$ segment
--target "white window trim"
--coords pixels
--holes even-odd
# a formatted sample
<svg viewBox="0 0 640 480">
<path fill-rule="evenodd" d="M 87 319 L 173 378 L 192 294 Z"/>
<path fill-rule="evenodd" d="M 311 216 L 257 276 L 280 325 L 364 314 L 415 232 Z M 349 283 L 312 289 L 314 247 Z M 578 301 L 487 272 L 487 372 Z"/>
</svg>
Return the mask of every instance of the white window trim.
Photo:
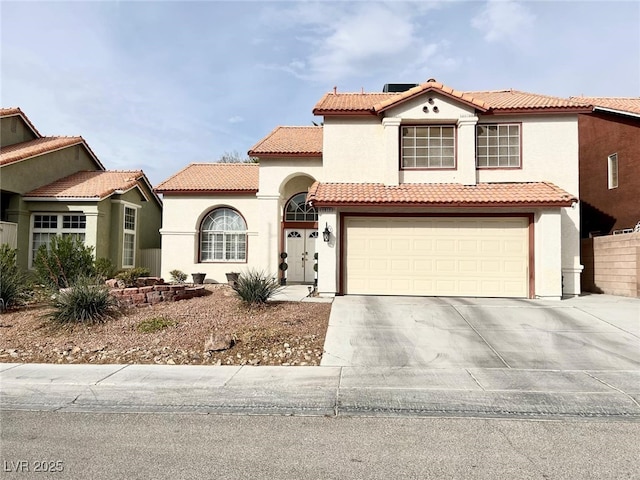
<svg viewBox="0 0 640 480">
<path fill-rule="evenodd" d="M 608 189 L 613 189 L 618 188 L 619 184 L 619 162 L 617 153 L 612 153 L 614 154 L 609 155 L 607 161 L 607 171 Z"/>
<path fill-rule="evenodd" d="M 122 268 L 131 268 L 135 267 L 136 261 L 136 248 L 138 224 L 138 209 L 140 208 L 138 205 L 122 202 L 123 206 L 122 214 L 123 212 L 122 223 L 123 230 L 122 245 L 122 255 L 121 264 Z M 127 234 L 133 235 L 133 247 L 132 264 L 125 264 L 125 254 Z M 126 209 L 128 208 L 134 211 L 134 230 L 130 230 L 126 228 Z"/>
<path fill-rule="evenodd" d="M 226 206 L 222 206 L 210 210 L 203 218 L 200 224 L 200 228 L 198 234 L 198 263 L 248 263 L 248 234 L 246 220 L 239 211 L 232 207 Z M 202 225 L 208 216 L 214 212 L 225 209 L 237 214 L 244 224 L 245 230 L 203 230 Z M 219 234 L 223 235 L 223 242 L 222 259 L 203 259 L 203 250 L 202 245 L 204 232 L 212 234 Z M 244 259 L 232 258 L 234 259 L 226 259 L 226 239 L 227 235 L 244 235 Z M 215 249 L 211 249 L 211 254 L 213 255 Z"/>
<path fill-rule="evenodd" d="M 86 242 L 87 231 L 86 226 L 87 213 L 80 211 L 75 211 L 73 212 L 32 212 L 30 219 L 29 246 L 28 268 L 33 270 L 33 263 L 35 259 L 33 248 L 33 239 L 35 233 L 52 233 L 61 237 L 64 234 L 84 234 Z M 40 229 L 35 227 L 35 216 L 57 216 L 57 225 L 55 229 Z M 63 228 L 63 222 L 64 216 L 85 216 L 85 229 L 75 228 Z"/>
</svg>

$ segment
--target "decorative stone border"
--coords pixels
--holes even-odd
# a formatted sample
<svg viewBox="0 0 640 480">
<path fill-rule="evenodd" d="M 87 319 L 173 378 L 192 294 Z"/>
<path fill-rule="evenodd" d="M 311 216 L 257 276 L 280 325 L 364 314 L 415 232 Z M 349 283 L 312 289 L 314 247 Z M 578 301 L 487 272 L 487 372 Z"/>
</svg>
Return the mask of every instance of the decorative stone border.
<svg viewBox="0 0 640 480">
<path fill-rule="evenodd" d="M 122 288 L 117 279 L 107 280 L 106 284 L 110 287 L 110 294 L 115 297 L 120 305 L 125 306 L 138 306 L 153 305 L 165 301 L 173 301 L 186 300 L 204 295 L 206 291 L 204 286 L 191 286 L 183 284 L 166 284 L 162 278 L 156 277 L 142 277 L 138 278 L 136 287 Z"/>
</svg>

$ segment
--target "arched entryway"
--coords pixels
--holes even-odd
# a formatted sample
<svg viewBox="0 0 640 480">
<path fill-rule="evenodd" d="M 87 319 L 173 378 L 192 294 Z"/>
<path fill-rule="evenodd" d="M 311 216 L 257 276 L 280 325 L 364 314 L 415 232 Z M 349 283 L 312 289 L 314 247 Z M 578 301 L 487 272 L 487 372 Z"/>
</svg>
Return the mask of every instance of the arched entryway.
<svg viewBox="0 0 640 480">
<path fill-rule="evenodd" d="M 318 236 L 318 215 L 316 209 L 306 203 L 306 192 L 300 192 L 293 195 L 285 204 L 283 215 L 283 246 L 287 255 L 286 260 L 288 267 L 286 271 L 287 283 L 314 283 L 316 278 L 315 263 L 316 244 Z"/>
</svg>

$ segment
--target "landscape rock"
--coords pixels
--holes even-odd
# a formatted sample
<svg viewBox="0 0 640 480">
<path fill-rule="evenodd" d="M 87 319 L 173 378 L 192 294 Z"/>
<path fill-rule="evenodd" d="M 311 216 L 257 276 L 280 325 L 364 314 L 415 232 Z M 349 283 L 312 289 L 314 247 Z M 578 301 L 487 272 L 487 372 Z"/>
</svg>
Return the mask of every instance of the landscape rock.
<svg viewBox="0 0 640 480">
<path fill-rule="evenodd" d="M 204 348 L 204 352 L 213 351 L 223 351 L 228 349 L 232 347 L 235 342 L 232 336 L 229 334 L 219 335 L 221 334 L 211 334 L 209 338 L 205 341 Z"/>
</svg>

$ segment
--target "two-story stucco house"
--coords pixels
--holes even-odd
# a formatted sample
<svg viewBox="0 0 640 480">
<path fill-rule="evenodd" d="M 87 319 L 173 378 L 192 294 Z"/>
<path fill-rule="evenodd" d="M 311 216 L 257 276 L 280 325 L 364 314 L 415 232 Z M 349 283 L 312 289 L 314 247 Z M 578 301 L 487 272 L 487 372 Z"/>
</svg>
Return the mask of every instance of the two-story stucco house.
<svg viewBox="0 0 640 480">
<path fill-rule="evenodd" d="M 353 294 L 549 298 L 580 294 L 579 206 L 578 201 L 578 114 L 592 111 L 588 103 L 511 90 L 462 92 L 431 80 L 409 89 L 386 86 L 382 93 L 326 93 L 314 107 L 313 114 L 324 117 L 322 127 L 277 127 L 249 151 L 260 164 L 192 164 L 155 188 L 164 195 L 162 269 L 164 276 L 172 269 L 206 273 L 209 280 L 225 282 L 225 273 L 258 267 L 290 282 L 314 283 L 317 253 L 317 288 L 320 295 Z"/>
<path fill-rule="evenodd" d="M 119 269 L 141 266 L 154 266 L 142 264 L 140 254 L 143 250 L 160 248 L 161 200 L 154 192 L 147 178 L 141 170 L 121 171 L 107 171 L 103 165 L 82 137 L 42 136 L 23 112 L 18 108 L 1 108 L 0 113 L 0 225 L 2 236 L 0 240 L 17 249 L 18 266 L 24 270 L 32 268 L 35 254 L 41 245 L 48 245 L 54 235 L 72 235 L 82 239 L 85 244 L 94 247 L 95 258 L 108 258 Z"/>
</svg>

